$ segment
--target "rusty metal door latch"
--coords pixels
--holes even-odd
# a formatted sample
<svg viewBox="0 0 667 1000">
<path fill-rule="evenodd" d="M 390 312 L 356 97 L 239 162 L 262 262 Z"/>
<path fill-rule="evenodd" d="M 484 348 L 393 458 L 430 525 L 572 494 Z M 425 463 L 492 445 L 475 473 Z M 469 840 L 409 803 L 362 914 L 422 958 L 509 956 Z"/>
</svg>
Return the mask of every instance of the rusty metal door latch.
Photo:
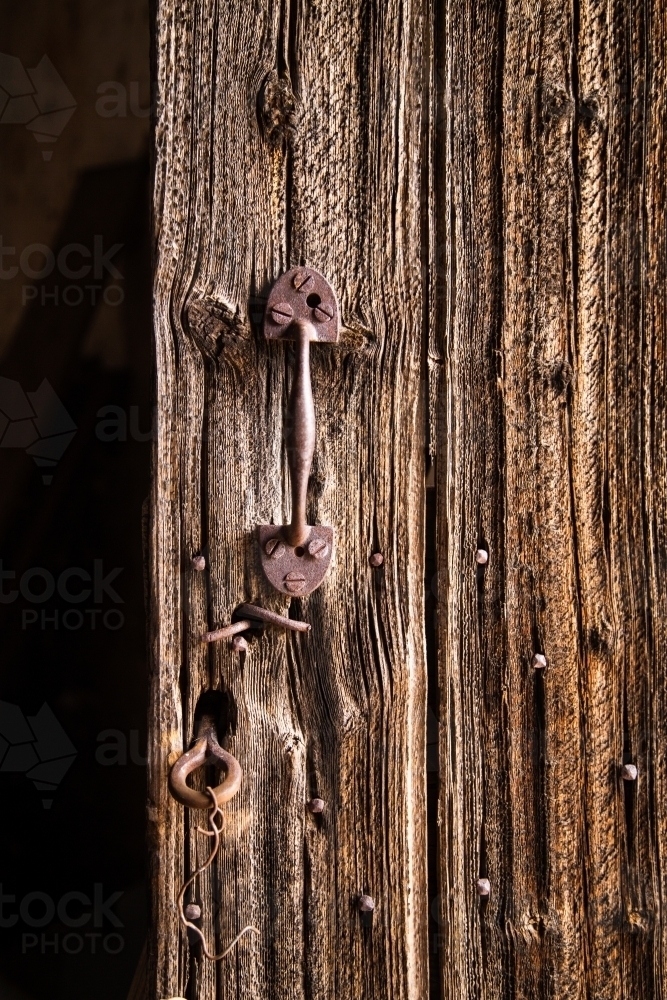
<svg viewBox="0 0 667 1000">
<path fill-rule="evenodd" d="M 169 787 L 172 795 L 180 803 L 192 809 L 209 809 L 209 831 L 196 827 L 197 832 L 212 839 L 211 850 L 206 860 L 183 885 L 178 895 L 177 904 L 181 924 L 199 938 L 204 956 L 213 961 L 218 961 L 226 957 L 245 934 L 250 933 L 261 934 L 253 925 L 246 925 L 227 947 L 219 954 L 209 951 L 203 932 L 193 921 L 201 919 L 201 906 L 193 902 L 185 903 L 186 894 L 201 873 L 211 865 L 219 850 L 223 819 L 220 806 L 231 799 L 239 790 L 242 780 L 242 769 L 237 760 L 219 745 L 214 718 L 204 715 L 200 721 L 197 738 L 193 746 L 174 763 L 169 776 Z M 222 782 L 214 788 L 207 786 L 205 794 L 188 786 L 186 780 L 190 773 L 209 762 L 211 758 L 224 766 L 226 774 Z"/>
<path fill-rule="evenodd" d="M 330 565 L 334 536 L 333 527 L 319 525 L 309 526 L 306 519 L 306 503 L 308 480 L 314 452 L 316 424 L 310 376 L 310 342 L 337 342 L 339 338 L 339 312 L 335 294 L 329 282 L 313 268 L 298 267 L 286 272 L 274 284 L 268 299 L 264 323 L 264 334 L 267 339 L 296 340 L 298 353 L 297 366 L 288 403 L 286 438 L 292 497 L 292 517 L 289 526 L 259 525 L 258 530 L 262 567 L 266 577 L 275 589 L 291 596 L 308 594 L 320 585 Z"/>
</svg>

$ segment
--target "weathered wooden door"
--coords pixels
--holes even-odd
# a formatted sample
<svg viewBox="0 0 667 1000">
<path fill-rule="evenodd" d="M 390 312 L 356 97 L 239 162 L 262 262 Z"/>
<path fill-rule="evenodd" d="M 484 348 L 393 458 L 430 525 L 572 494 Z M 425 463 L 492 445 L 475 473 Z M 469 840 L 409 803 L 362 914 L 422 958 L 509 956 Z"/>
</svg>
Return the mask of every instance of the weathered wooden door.
<svg viewBox="0 0 667 1000">
<path fill-rule="evenodd" d="M 665 354 L 665 10 L 662 0 L 575 3 L 399 0 L 383 4 L 320 0 L 288 4 L 158 0 L 155 25 L 155 320 L 157 407 L 150 560 L 153 670 L 149 817 L 153 851 L 153 929 L 149 997 L 398 1000 L 497 998 L 645 998 L 666 994 L 665 885 L 667 757 L 661 733 L 665 720 Z M 321 587 L 306 597 L 286 598 L 272 589 L 261 572 L 256 527 L 289 521 L 289 481 L 282 429 L 295 358 L 294 347 L 262 336 L 264 304 L 274 280 L 294 265 L 314 267 L 331 281 L 341 305 L 340 343 L 314 345 L 311 363 L 318 433 L 308 495 L 308 521 L 335 528 L 334 561 Z M 226 807 L 222 849 L 197 889 L 203 934 L 218 951 L 248 923 L 256 926 L 223 961 L 210 962 L 180 930 L 176 900 L 181 885 L 209 853 L 198 816 L 168 795 L 168 770 L 192 740 L 203 696 L 217 691 L 218 735 L 244 768 L 243 788 Z M 227 624 L 246 601 L 310 623 L 310 634 L 265 629 L 242 656 L 225 642 L 203 644 L 202 633 Z M 438 820 L 427 838 L 427 731 L 434 806 Z M 373 913 L 360 910 L 361 895 L 374 898 Z M 314 796 L 325 802 L 319 815 L 306 808 Z"/>
</svg>

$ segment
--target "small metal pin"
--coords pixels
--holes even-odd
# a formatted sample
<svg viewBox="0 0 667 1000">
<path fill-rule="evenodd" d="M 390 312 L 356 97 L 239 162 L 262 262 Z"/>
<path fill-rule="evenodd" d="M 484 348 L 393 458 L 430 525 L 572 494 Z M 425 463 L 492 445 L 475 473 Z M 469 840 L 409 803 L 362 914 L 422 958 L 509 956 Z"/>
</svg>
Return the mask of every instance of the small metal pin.
<svg viewBox="0 0 667 1000">
<path fill-rule="evenodd" d="M 485 878 L 481 878 L 476 880 L 476 888 L 477 892 L 480 897 L 488 897 L 491 892 L 491 888 L 490 881 Z"/>
<path fill-rule="evenodd" d="M 232 638 L 230 645 L 233 652 L 240 654 L 248 652 L 248 641 L 241 635 L 237 635 Z"/>
<path fill-rule="evenodd" d="M 358 906 L 361 912 L 365 913 L 374 911 L 376 905 L 375 900 L 371 897 L 367 895 L 363 894 L 358 899 Z"/>
<path fill-rule="evenodd" d="M 323 812 L 325 807 L 325 802 L 320 798 L 312 798 L 308 803 L 308 807 L 311 813 L 315 814 L 319 814 Z"/>
<path fill-rule="evenodd" d="M 540 653 L 535 653 L 532 658 L 532 668 L 539 670 L 547 668 L 547 660 L 545 656 Z"/>
<path fill-rule="evenodd" d="M 475 560 L 478 565 L 484 565 L 488 562 L 489 556 L 488 552 L 483 549 L 477 549 L 475 553 Z"/>
<path fill-rule="evenodd" d="M 381 566 L 384 562 L 384 558 L 383 553 L 377 552 L 372 554 L 369 560 L 371 567 L 377 568 Z"/>
<path fill-rule="evenodd" d="M 236 634 L 247 630 L 252 627 L 252 623 L 246 620 L 242 620 L 231 624 L 217 630 L 202 634 L 202 641 L 207 642 L 211 642 L 230 637 Z"/>
<path fill-rule="evenodd" d="M 259 606 L 248 604 L 241 604 L 237 610 L 240 614 L 276 625 L 289 630 L 307 632 L 311 630 L 311 625 L 304 622 L 286 617 Z"/>
<path fill-rule="evenodd" d="M 184 910 L 184 914 L 187 920 L 196 920 L 200 919 L 201 915 L 201 908 L 198 904 L 190 903 L 185 906 Z"/>
<path fill-rule="evenodd" d="M 632 764 L 624 764 L 621 769 L 621 776 L 624 781 L 636 781 L 638 774 L 638 770 L 636 766 Z"/>
<path fill-rule="evenodd" d="M 199 572 L 205 570 L 206 566 L 206 561 L 204 555 L 199 554 L 192 557 L 191 562 L 193 569 Z"/>
<path fill-rule="evenodd" d="M 307 623 L 285 617 L 258 606 L 243 603 L 237 610 L 238 613 L 276 625 L 289 630 L 307 632 L 311 630 L 311 625 Z M 202 635 L 202 641 L 211 642 L 230 637 L 257 626 L 257 622 L 244 619 Z M 234 647 L 238 652 L 245 651 L 242 646 Z"/>
</svg>

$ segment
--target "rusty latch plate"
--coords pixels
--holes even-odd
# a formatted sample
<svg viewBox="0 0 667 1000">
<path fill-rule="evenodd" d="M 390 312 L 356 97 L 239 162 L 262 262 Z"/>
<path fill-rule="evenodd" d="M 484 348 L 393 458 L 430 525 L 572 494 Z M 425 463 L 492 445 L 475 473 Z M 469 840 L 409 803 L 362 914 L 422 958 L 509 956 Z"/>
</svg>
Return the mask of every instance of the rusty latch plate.
<svg viewBox="0 0 667 1000">
<path fill-rule="evenodd" d="M 317 340 L 321 342 L 339 342 L 339 313 L 337 300 L 333 289 L 327 280 L 315 269 L 308 267 L 295 267 L 284 274 L 275 282 L 269 295 L 265 316 L 264 334 L 267 339 L 290 339 L 289 327 L 296 319 L 309 320 L 317 330 Z"/>
</svg>

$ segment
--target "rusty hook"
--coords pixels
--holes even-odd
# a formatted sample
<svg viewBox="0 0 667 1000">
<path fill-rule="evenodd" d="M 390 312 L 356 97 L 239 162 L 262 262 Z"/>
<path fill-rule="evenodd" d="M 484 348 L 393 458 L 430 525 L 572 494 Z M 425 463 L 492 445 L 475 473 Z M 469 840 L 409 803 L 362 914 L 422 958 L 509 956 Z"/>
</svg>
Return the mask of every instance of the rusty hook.
<svg viewBox="0 0 667 1000">
<path fill-rule="evenodd" d="M 219 806 L 228 801 L 238 792 L 242 779 L 242 768 L 236 759 L 219 745 L 214 720 L 211 716 L 204 715 L 201 719 L 196 740 L 193 746 L 176 761 L 171 770 L 169 777 L 169 788 L 173 797 L 183 805 L 193 809 L 205 809 L 210 807 L 210 800 L 207 795 L 188 786 L 186 780 L 189 774 L 203 765 L 211 755 L 226 769 L 226 775 L 223 781 L 213 789 L 212 793 Z"/>
</svg>

